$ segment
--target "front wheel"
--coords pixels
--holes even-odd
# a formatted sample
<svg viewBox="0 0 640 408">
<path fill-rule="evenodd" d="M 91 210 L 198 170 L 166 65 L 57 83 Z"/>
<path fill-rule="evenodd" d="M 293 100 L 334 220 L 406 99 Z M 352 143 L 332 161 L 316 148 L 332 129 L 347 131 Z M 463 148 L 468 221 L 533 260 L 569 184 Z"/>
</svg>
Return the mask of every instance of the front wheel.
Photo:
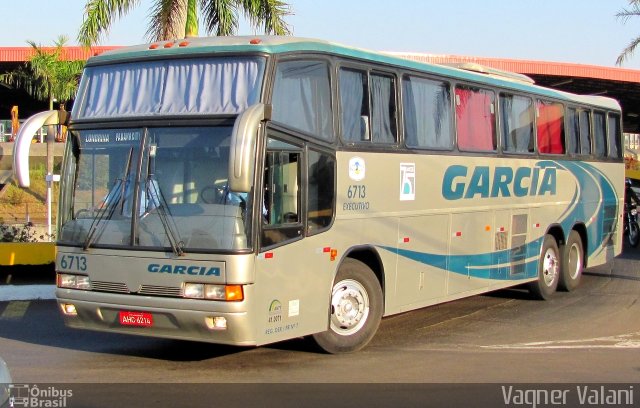
<svg viewBox="0 0 640 408">
<path fill-rule="evenodd" d="M 560 272 L 560 254 L 557 243 L 554 237 L 550 235 L 545 235 L 542 246 L 540 257 L 538 264 L 538 278 L 536 281 L 529 283 L 529 291 L 536 299 L 547 300 L 556 290 L 558 285 Z"/>
<path fill-rule="evenodd" d="M 358 260 L 347 258 L 339 268 L 332 291 L 330 302 L 329 330 L 313 335 L 313 338 L 320 347 L 327 352 L 332 354 L 353 352 L 362 348 L 373 338 L 381 320 L 383 308 L 383 297 L 380 285 L 372 270 Z"/>
<path fill-rule="evenodd" d="M 637 247 L 640 242 L 640 229 L 637 222 L 633 221 L 635 222 L 629 222 L 628 235 L 628 241 L 631 247 Z"/>
</svg>

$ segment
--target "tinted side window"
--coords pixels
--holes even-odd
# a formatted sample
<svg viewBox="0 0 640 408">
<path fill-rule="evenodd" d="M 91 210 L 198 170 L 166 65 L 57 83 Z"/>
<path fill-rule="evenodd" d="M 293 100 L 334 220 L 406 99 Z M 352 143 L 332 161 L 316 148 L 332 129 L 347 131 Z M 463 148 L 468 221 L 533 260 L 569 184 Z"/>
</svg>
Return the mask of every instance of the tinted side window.
<svg viewBox="0 0 640 408">
<path fill-rule="evenodd" d="M 273 107 L 273 120 L 310 134 L 324 140 L 333 140 L 333 117 L 331 107 L 331 94 L 329 68 L 327 63 L 315 61 L 290 61 L 280 63 L 277 67 L 272 101 Z"/>
<path fill-rule="evenodd" d="M 352 142 L 358 142 L 370 140 L 370 136 L 368 122 L 369 112 L 367 79 L 366 72 L 341 68 L 339 76 L 341 111 L 342 136 L 345 141 Z"/>
<path fill-rule="evenodd" d="M 335 184 L 334 180 L 335 168 L 335 159 L 329 154 L 309 150 L 308 159 L 308 201 L 307 205 L 308 209 L 307 216 L 308 223 L 307 227 L 309 236 L 321 232 L 329 227 L 334 213 L 335 197 Z"/>
<path fill-rule="evenodd" d="M 591 142 L 592 138 L 591 133 L 591 120 L 590 111 L 586 110 L 579 111 L 580 125 L 580 153 L 583 155 L 591 155 Z"/>
<path fill-rule="evenodd" d="M 405 76 L 403 80 L 403 95 L 405 142 L 408 147 L 445 149 L 449 149 L 453 146 L 452 136 L 451 117 L 450 88 L 448 83 L 411 76 Z"/>
<path fill-rule="evenodd" d="M 549 101 L 538 100 L 537 105 L 537 141 L 539 153 L 548 154 L 565 154 L 564 124 L 564 109 L 563 104 Z"/>
<path fill-rule="evenodd" d="M 605 112 L 595 111 L 593 114 L 593 126 L 594 134 L 593 132 L 594 142 L 594 152 L 596 156 L 601 158 L 606 156 L 607 145 L 606 136 L 606 131 Z"/>
<path fill-rule="evenodd" d="M 608 113 L 608 130 L 609 152 L 609 157 L 614 158 L 622 158 L 622 138 L 620 124 L 620 115 L 612 113 Z"/>
<path fill-rule="evenodd" d="M 495 107 L 494 103 L 495 97 L 494 91 L 471 87 L 461 86 L 456 88 L 455 92 L 456 112 L 456 122 L 458 142 L 459 149 L 470 151 L 493 151 L 497 148 L 495 125 Z"/>
<path fill-rule="evenodd" d="M 534 151 L 534 142 L 533 131 L 534 127 L 533 110 L 533 103 L 530 98 L 516 95 L 501 94 L 500 97 L 503 151 L 513 153 L 529 153 Z"/>
<path fill-rule="evenodd" d="M 273 139 L 269 138 L 265 155 L 265 164 L 263 190 L 262 221 L 262 230 L 261 241 L 262 247 L 267 247 L 302 236 L 300 196 L 301 164 L 302 151 L 299 147 Z"/>
<path fill-rule="evenodd" d="M 383 75 L 371 74 L 370 79 L 371 107 L 371 125 L 372 141 L 376 143 L 395 143 L 397 139 L 396 106 L 396 101 L 395 82 L 393 77 Z"/>
<path fill-rule="evenodd" d="M 574 108 L 568 108 L 567 111 L 567 152 L 573 155 L 580 153 L 580 127 L 578 111 Z"/>
</svg>

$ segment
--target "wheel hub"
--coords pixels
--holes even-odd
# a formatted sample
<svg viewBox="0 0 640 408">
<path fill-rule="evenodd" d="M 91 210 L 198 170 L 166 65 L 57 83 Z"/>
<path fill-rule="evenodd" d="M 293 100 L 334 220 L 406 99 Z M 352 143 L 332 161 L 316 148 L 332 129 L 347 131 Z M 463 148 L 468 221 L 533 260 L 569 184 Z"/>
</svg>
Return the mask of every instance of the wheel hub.
<svg viewBox="0 0 640 408">
<path fill-rule="evenodd" d="M 550 247 L 546 253 L 544 258 L 543 269 L 543 274 L 545 283 L 547 286 L 551 286 L 558 275 L 559 262 L 558 261 L 557 255 Z"/>
<path fill-rule="evenodd" d="M 331 327 L 333 331 L 341 335 L 349 335 L 358 331 L 364 324 L 369 312 L 369 300 L 366 291 L 359 282 L 351 280 L 346 280 L 338 283 L 334 287 L 332 298 L 332 306 Z"/>
</svg>

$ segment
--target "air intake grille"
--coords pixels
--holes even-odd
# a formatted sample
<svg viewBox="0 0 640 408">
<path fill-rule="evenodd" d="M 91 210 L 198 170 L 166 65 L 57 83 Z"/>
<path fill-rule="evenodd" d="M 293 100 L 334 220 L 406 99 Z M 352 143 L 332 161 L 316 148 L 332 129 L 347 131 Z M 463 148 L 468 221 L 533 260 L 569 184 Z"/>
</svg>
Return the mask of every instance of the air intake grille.
<svg viewBox="0 0 640 408">
<path fill-rule="evenodd" d="M 125 283 L 109 282 L 96 281 L 92 281 L 91 284 L 93 290 L 98 291 L 108 292 L 125 293 L 129 293 L 129 289 Z"/>
<path fill-rule="evenodd" d="M 170 287 L 147 285 L 142 285 L 138 293 L 142 295 L 158 296 L 183 297 L 183 292 L 182 288 L 178 287 Z"/>
</svg>

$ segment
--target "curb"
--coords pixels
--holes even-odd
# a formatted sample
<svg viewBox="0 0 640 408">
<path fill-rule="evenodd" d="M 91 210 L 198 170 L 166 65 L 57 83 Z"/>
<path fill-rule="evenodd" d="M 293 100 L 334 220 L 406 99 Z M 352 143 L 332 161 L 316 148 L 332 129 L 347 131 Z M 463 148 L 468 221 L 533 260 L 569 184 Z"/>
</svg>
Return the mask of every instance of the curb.
<svg viewBox="0 0 640 408">
<path fill-rule="evenodd" d="M 30 300 L 50 300 L 55 299 L 55 292 L 56 286 L 52 284 L 35 284 L 31 285 L 0 285 L 0 302 Z"/>
</svg>

